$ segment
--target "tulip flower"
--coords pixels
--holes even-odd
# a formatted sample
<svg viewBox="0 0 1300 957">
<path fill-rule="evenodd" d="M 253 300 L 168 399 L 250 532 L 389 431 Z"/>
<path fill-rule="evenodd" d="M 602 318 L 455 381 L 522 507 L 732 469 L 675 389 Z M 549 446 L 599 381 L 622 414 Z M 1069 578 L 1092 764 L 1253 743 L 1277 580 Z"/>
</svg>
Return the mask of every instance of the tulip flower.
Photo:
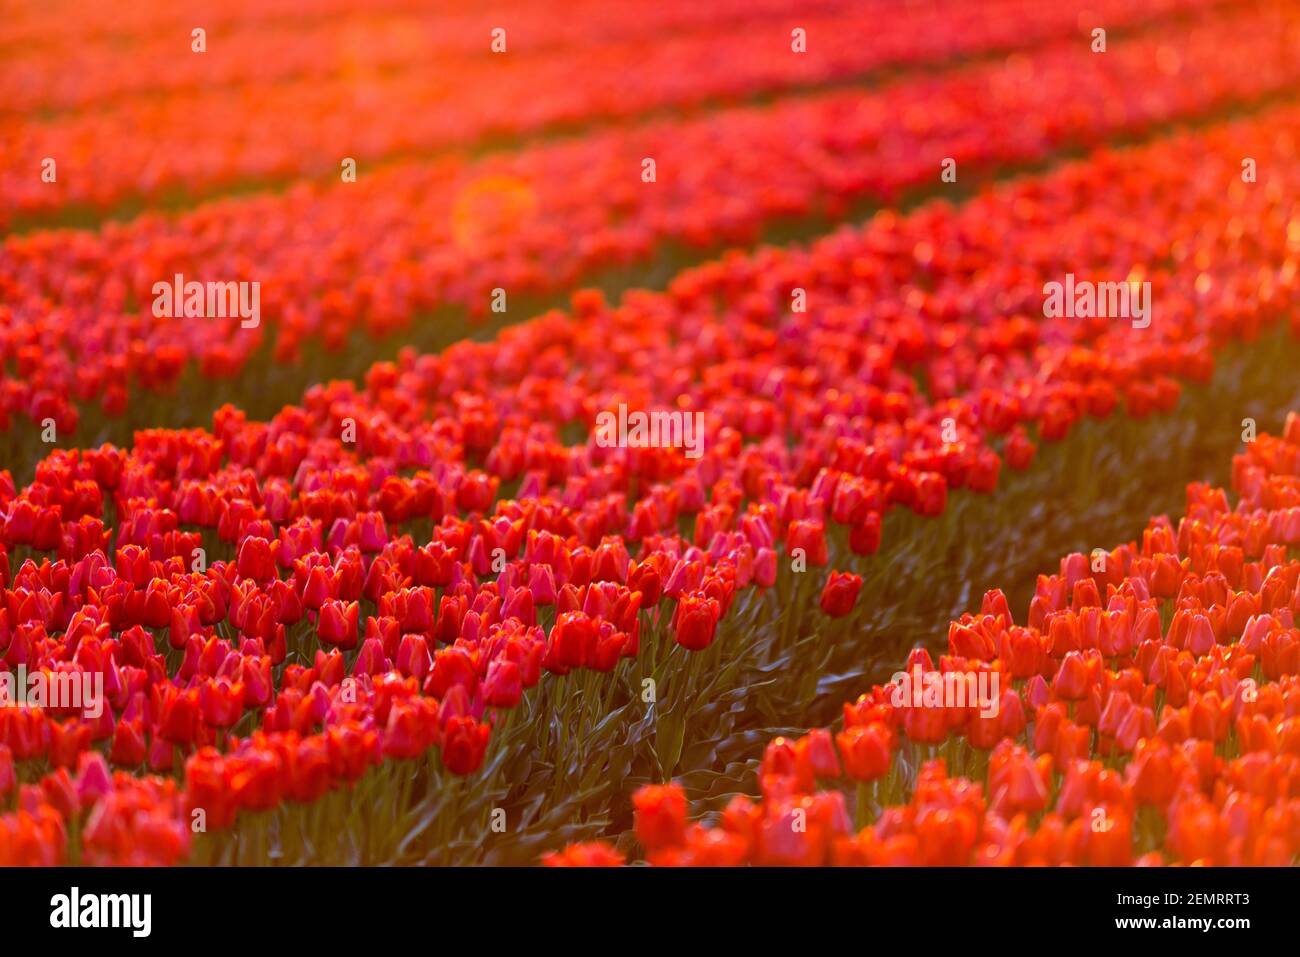
<svg viewBox="0 0 1300 957">
<path fill-rule="evenodd" d="M 357 602 L 347 602 L 331 600 L 326 602 L 321 606 L 317 629 L 317 636 L 322 643 L 346 649 L 350 649 L 356 646 L 358 639 L 358 628 L 359 606 Z"/>
<path fill-rule="evenodd" d="M 685 795 L 681 788 L 674 784 L 642 788 L 634 795 L 635 827 L 638 840 L 650 852 L 682 844 L 685 837 L 687 804 Z"/>
<path fill-rule="evenodd" d="M 443 764 L 453 773 L 462 776 L 472 773 L 481 765 L 486 749 L 490 731 L 486 724 L 480 724 L 469 718 L 463 717 L 452 717 L 443 732 L 442 753 Z"/>
<path fill-rule="evenodd" d="M 871 781 L 881 777 L 888 772 L 892 758 L 893 742 L 888 728 L 880 723 L 860 725 L 846 729 L 835 737 L 847 776 L 859 781 Z"/>
<path fill-rule="evenodd" d="M 697 594 L 687 595 L 679 599 L 673 622 L 675 641 L 690 651 L 699 651 L 709 646 L 714 639 L 720 615 L 720 606 L 717 600 Z"/>
<path fill-rule="evenodd" d="M 855 605 L 862 586 L 862 580 L 860 576 L 850 573 L 843 573 L 832 570 L 821 595 L 820 604 L 822 611 L 830 617 L 839 618 L 848 615 Z"/>
<path fill-rule="evenodd" d="M 602 842 L 589 842 L 569 845 L 559 852 L 549 852 L 542 857 L 542 865 L 549 867 L 619 867 L 625 863 L 625 856 L 612 847 Z"/>
</svg>

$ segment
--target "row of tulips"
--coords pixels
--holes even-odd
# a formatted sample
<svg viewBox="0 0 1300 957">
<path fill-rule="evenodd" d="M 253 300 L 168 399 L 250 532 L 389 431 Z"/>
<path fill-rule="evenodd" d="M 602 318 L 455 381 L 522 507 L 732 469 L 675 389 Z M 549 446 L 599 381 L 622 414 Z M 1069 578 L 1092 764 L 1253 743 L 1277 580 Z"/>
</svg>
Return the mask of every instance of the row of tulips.
<svg viewBox="0 0 1300 957">
<path fill-rule="evenodd" d="M 765 722 L 760 716 L 758 726 L 785 725 L 788 715 L 808 713 L 802 705 L 807 699 L 782 692 L 773 700 L 772 675 L 775 662 L 780 662 L 781 685 L 799 684 L 801 670 L 812 669 L 813 675 L 830 670 L 841 675 L 831 687 L 844 687 L 845 676 L 877 674 L 879 669 L 862 669 L 851 654 L 834 666 L 818 667 L 826 643 L 847 643 L 846 652 L 856 644 L 859 654 L 884 652 L 879 630 L 888 619 L 897 622 L 886 630 L 898 630 L 897 613 L 909 614 L 882 583 L 875 560 L 863 567 L 860 560 L 854 560 L 843 536 L 827 542 L 831 562 L 871 574 L 871 581 L 864 584 L 855 577 L 832 571 L 824 588 L 815 574 L 816 591 L 803 590 L 803 599 L 789 589 L 792 577 L 783 562 L 774 588 L 760 589 L 761 603 L 742 596 L 724 618 L 719 619 L 710 651 L 723 650 L 724 657 L 694 653 L 663 656 L 663 644 L 684 653 L 683 641 L 695 648 L 699 632 L 683 632 L 674 643 L 651 619 L 643 618 L 640 656 L 615 666 L 613 673 L 587 672 L 589 680 L 574 684 L 573 678 L 550 674 L 536 691 L 547 690 L 541 698 L 534 698 L 518 722 L 500 721 L 486 765 L 472 776 L 473 790 L 445 772 L 437 748 L 429 752 L 428 769 L 398 742 L 380 746 L 375 765 L 347 765 L 354 769 L 345 776 L 341 773 L 342 741 L 322 747 L 318 742 L 303 745 L 301 755 L 286 742 L 298 743 L 293 731 L 285 738 L 254 735 L 255 741 L 240 750 L 250 760 L 224 761 L 210 751 L 186 803 L 161 809 L 136 826 L 116 819 L 123 805 L 114 800 L 101 813 L 116 822 L 104 832 L 116 835 L 113 854 L 105 846 L 82 846 L 78 824 L 93 810 L 95 797 L 87 800 L 85 809 L 63 815 L 72 825 L 63 832 L 50 831 L 51 842 L 40 855 L 33 852 L 31 821 L 22 830 L 25 839 L 12 845 L 10 857 L 0 857 L 12 863 L 51 862 L 57 860 L 106 863 L 159 863 L 192 853 L 199 861 L 259 863 L 276 860 L 356 862 L 475 861 L 490 860 L 520 863 L 536 859 L 538 848 L 557 847 L 557 835 L 573 832 L 575 822 L 583 819 L 582 831 L 600 833 L 599 818 L 586 817 L 594 800 L 605 806 L 619 793 L 618 782 L 626 780 L 614 771 L 624 759 L 609 766 L 605 762 L 609 752 L 622 748 L 644 732 L 647 720 L 654 735 L 630 750 L 640 752 L 633 780 L 662 779 L 674 766 L 661 761 L 655 773 L 655 753 L 663 751 L 662 741 L 669 725 L 683 722 L 680 703 L 662 714 L 654 707 L 621 704 L 629 697 L 637 698 L 650 675 L 659 683 L 662 701 L 695 701 L 694 711 L 689 706 L 684 722 L 689 725 L 680 768 L 700 770 L 689 779 L 714 777 L 706 771 L 709 756 L 717 753 L 715 746 L 699 747 L 691 742 L 707 741 L 719 732 L 712 726 L 719 708 L 734 700 L 739 692 L 764 686 L 766 705 L 755 710 L 756 702 L 750 704 L 745 720 L 767 713 Z M 899 574 L 922 577 L 938 566 L 946 568 L 956 577 L 971 574 L 985 562 L 980 548 L 971 556 L 975 564 L 957 562 L 945 549 L 927 556 L 912 556 L 910 546 L 901 554 L 893 547 L 882 565 L 891 581 Z M 998 520 L 984 505 L 972 511 L 975 498 L 957 498 L 954 520 L 935 523 L 953 527 L 920 527 L 918 518 L 908 522 L 912 537 L 928 541 Z M 1052 497 L 1050 480 L 1042 487 L 1041 476 L 1027 487 L 1019 480 L 999 494 L 1001 515 L 1025 514 L 1033 502 Z M 215 851 L 212 838 L 195 837 L 196 845 L 190 843 L 190 825 L 197 809 L 207 816 L 206 825 L 230 823 L 234 804 L 245 812 L 237 827 L 217 832 Z M 768 630 L 790 630 L 790 622 L 782 621 L 792 609 L 803 606 L 810 603 L 794 623 L 795 634 L 809 634 L 796 645 L 782 644 L 775 659 Z M 1123 434 L 1133 428 L 1109 422 L 1106 434 L 1108 444 L 1137 457 L 1143 440 Z M 511 796 L 524 781 L 531 792 L 545 792 L 545 816 L 537 816 Z M 840 619 L 861 590 L 866 596 L 856 604 L 888 603 L 889 609 L 883 621 L 877 613 Z M 498 834 L 482 820 L 490 807 L 509 807 L 511 835 Z M 78 778 L 71 766 L 63 766 L 43 786 L 65 795 Z M 569 769 L 551 784 L 545 776 L 536 781 L 537 763 L 518 759 L 521 754 L 538 757 L 544 767 L 558 761 Z M 1167 468 L 1178 468 L 1169 454 L 1179 427 L 1173 421 L 1153 443 L 1166 450 L 1160 463 Z M 727 746 L 726 752 L 742 758 L 753 749 L 752 730 Z M 406 845 L 405 834 L 422 829 L 422 842 L 403 857 L 393 857 L 395 847 Z M 683 684 L 677 680 L 690 670 L 710 676 L 699 694 L 691 694 L 693 679 Z M 21 779 L 30 781 L 48 763 L 38 760 L 18 763 Z M 13 797 L 37 815 L 39 791 L 33 788 Z M 555 746 L 554 729 L 567 729 L 561 736 L 572 735 L 574 747 Z M 574 702 L 591 702 L 590 716 L 576 721 Z M 117 741 L 94 744 L 95 750 L 111 758 Z M 360 853 L 351 836 L 363 833 L 372 849 Z M 670 620 L 671 601 L 661 601 L 660 628 Z M 165 649 L 166 630 L 150 629 L 158 649 Z M 181 780 L 188 766 L 176 761 L 171 773 Z M 78 762 L 93 761 L 98 775 L 98 755 L 81 754 Z M 432 816 L 442 827 L 438 834 L 425 827 Z M 57 836 L 71 832 L 72 839 L 65 851 Z M 759 668 L 733 666 L 747 659 L 757 659 Z M 330 790 L 345 787 L 347 799 L 337 800 Z M 857 622 L 846 627 L 867 630 L 847 632 L 838 625 L 841 620 Z M 202 713 L 208 716 L 213 705 L 202 700 Z M 1131 467 L 1140 468 L 1140 459 L 1125 458 Z M 876 635 L 866 646 L 857 638 L 871 635 Z M 749 777 L 733 786 L 749 789 Z M 384 821 L 387 829 L 374 828 L 371 821 Z M 372 748 L 377 742 L 372 734 L 364 738 Z M 1023 561 L 1010 564 L 1022 574 Z M 349 838 L 337 844 L 332 839 L 343 834 Z M 1073 438 L 1068 446 L 1078 451 L 1079 442 Z M 16 827 L 21 817 L 11 817 L 8 822 Z M 407 668 L 398 654 L 398 670 Z M 168 816 L 179 819 L 161 827 Z M 412 793 L 425 796 L 413 804 Z M 982 547 L 994 547 L 986 536 Z M 654 662 L 657 647 L 662 662 Z M 1057 466 L 1065 464 L 1052 457 Z"/>
<path fill-rule="evenodd" d="M 608 4 L 607 16 L 594 23 L 582 1 L 571 6 L 575 19 L 569 22 L 553 17 L 543 24 L 536 12 L 547 7 L 545 0 L 454 0 L 431 12 L 422 0 L 376 0 L 361 11 L 341 0 L 196 0 L 182 9 L 163 0 L 143 0 L 124 11 L 99 0 L 56 0 L 41 6 L 17 10 L 0 25 L 0 48 L 43 49 L 73 42 L 90 51 L 99 43 L 145 44 L 201 21 L 234 32 L 277 31 L 289 23 L 309 29 L 349 24 L 364 34 L 366 25 L 378 18 L 401 18 L 434 14 L 439 20 L 422 22 L 459 22 L 468 16 L 517 14 L 536 26 L 548 45 L 588 36 L 612 38 L 652 34 L 667 29 L 685 29 L 751 10 L 757 18 L 788 9 L 789 0 L 758 0 L 743 7 L 732 0 L 721 0 L 707 10 L 691 9 L 679 0 L 667 0 L 652 10 L 641 9 L 639 18 L 632 18 L 620 4 Z M 811 10 L 840 9 L 844 0 L 814 0 L 803 7 Z M 80 16 L 73 18 L 68 13 L 73 7 Z"/>
<path fill-rule="evenodd" d="M 303 22 L 340 17 L 353 8 L 346 0 L 197 0 L 183 8 L 157 0 L 147 0 L 125 7 L 114 7 L 109 3 L 78 0 L 52 0 L 46 4 L 15 9 L 0 25 L 0 46 L 8 52 L 13 48 L 41 47 L 65 37 L 89 43 L 114 38 L 130 38 L 179 28 L 189 24 L 193 16 L 200 16 L 214 24 L 261 23 L 272 24 L 289 16 Z M 405 12 L 421 6 L 420 0 L 376 0 L 366 7 L 375 12 Z"/>
<path fill-rule="evenodd" d="M 766 249 L 722 259 L 680 274 L 666 293 L 634 295 L 616 309 L 589 291 L 575 296 L 572 316 L 551 314 L 513 328 L 491 343 L 462 343 L 444 353 L 374 365 L 362 391 L 343 382 L 311 390 L 304 405 L 246 432 L 238 417 L 218 422 L 220 439 L 238 442 L 234 460 L 288 480 L 318 438 L 339 441 L 353 422 L 356 451 L 393 471 L 430 466 L 442 456 L 482 462 L 488 471 L 460 489 L 460 470 L 433 508 L 413 478 L 391 473 L 391 515 L 441 516 L 452 506 L 485 508 L 496 482 L 526 480 L 529 494 L 555 484 L 571 486 L 570 502 L 583 501 L 589 473 L 618 469 L 612 488 L 626 488 L 631 474 L 690 482 L 677 497 L 697 507 L 719 473 L 751 497 L 774 481 L 809 488 L 826 462 L 861 478 L 841 491 L 835 519 L 855 521 L 891 502 L 939 511 L 948 485 L 992 486 L 997 466 L 985 439 L 1007 433 L 1011 464 L 1025 465 L 1031 450 L 1017 423 L 1035 423 L 1047 439 L 1060 438 L 1083 415 L 1105 417 L 1121 398 L 1136 415 L 1170 406 L 1178 391 L 1170 376 L 1203 380 L 1224 337 L 1250 335 L 1286 311 L 1296 289 L 1294 208 L 1287 186 L 1298 111 L 1285 107 L 1243 122 L 1082 163 L 990 194 L 960 208 L 932 205 L 904 218 L 882 213 L 861 230 L 837 234 L 809 248 Z M 598 412 L 622 403 L 634 408 L 679 407 L 705 413 L 707 453 L 693 475 L 673 450 L 572 449 L 559 440 L 574 428 L 587 435 Z M 1110 319 L 1042 318 L 1044 284 L 1070 273 L 1153 282 L 1159 319 L 1144 330 Z M 673 526 L 677 509 L 641 502 L 633 505 L 632 540 Z M 17 349 L 19 373 L 30 380 L 43 354 L 36 342 Z M 1242 183 L 1239 157 L 1246 151 L 1260 159 L 1262 181 Z M 38 394 L 37 413 L 68 418 L 49 390 Z M 154 370 L 165 364 L 165 350 L 141 351 Z M 790 311 L 795 289 L 805 296 L 810 312 Z M 801 450 L 784 448 L 786 432 L 802 436 Z M 866 433 L 851 433 L 850 422 L 869 415 Z"/>
<path fill-rule="evenodd" d="M 1074 44 L 1087 50 L 1090 36 L 1079 30 L 1073 4 L 1001 0 L 989 7 L 924 6 L 905 14 L 883 12 L 870 20 L 868 43 L 861 9 L 800 14 L 796 25 L 770 20 L 727 22 L 695 32 L 596 44 L 577 56 L 567 49 L 523 55 L 518 52 L 495 56 L 459 56 L 432 76 L 423 59 L 402 70 L 295 79 L 258 86 L 254 97 L 243 87 L 180 89 L 44 119 L 15 116 L 0 129 L 0 224 L 38 222 L 70 206 L 76 215 L 103 215 L 133 203 L 151 203 L 183 193 L 191 198 L 254 183 L 308 176 L 339 182 L 341 161 L 348 156 L 365 166 L 389 156 L 468 146 L 603 120 L 628 119 L 644 113 L 849 78 L 898 62 L 940 60 L 961 52 L 1016 47 L 1032 39 L 1074 35 Z M 1113 16 L 1113 30 L 1148 16 L 1117 0 L 1103 0 L 1099 13 Z M 1207 0 L 1163 0 L 1160 10 L 1204 7 Z M 168 60 L 208 55 L 187 53 L 188 34 L 178 37 Z M 221 148 L 177 150 L 176 142 L 217 143 Z M 804 42 L 791 35 L 794 28 L 806 31 L 807 53 L 792 49 Z M 46 158 L 56 161 L 57 180 L 48 182 Z M 214 50 L 224 41 L 216 33 L 205 41 Z M 486 32 L 479 37 L 485 51 L 494 39 Z"/>
<path fill-rule="evenodd" d="M 253 367 L 267 381 L 240 384 L 292 402 L 275 381 L 309 349 L 351 346 L 382 356 L 384 335 L 438 335 L 428 313 L 448 303 L 486 314 L 498 287 L 508 296 L 552 294 L 605 267 L 647 261 L 668 241 L 700 248 L 754 240 L 779 217 L 841 215 L 855 200 L 895 200 L 902 190 L 937 181 L 944 156 L 955 158 L 962 176 L 976 176 L 1008 162 L 1029 162 L 1071 143 L 1092 143 L 1289 87 L 1300 77 L 1292 50 L 1300 24 L 1293 12 L 1261 15 L 1262 21 L 1211 20 L 1115 48 L 1104 56 L 1062 47 L 995 67 L 980 67 L 874 94 L 842 93 L 764 109 L 719 112 L 706 121 L 653 124 L 642 129 L 533 148 L 468 165 L 458 160 L 392 168 L 349 185 L 208 205 L 173 222 L 153 215 L 95 233 L 58 231 L 11 238 L 0 252 L 0 366 L 11 364 L 16 377 L 0 383 L 0 428 L 54 419 L 60 436 L 71 437 L 86 404 L 109 417 L 123 414 L 133 401 L 146 407 L 130 421 L 149 424 L 148 392 L 167 393 L 196 365 L 204 379 L 226 379 Z M 261 282 L 262 326 L 241 329 L 242 319 L 158 319 L 152 314 L 153 284 L 176 277 Z M 944 248 L 934 249 L 935 262 L 918 263 L 897 237 L 883 240 L 921 287 L 943 265 Z M 959 306 L 956 288 L 927 296 L 922 306 L 934 319 Z M 637 156 L 657 155 L 662 182 L 640 183 Z M 813 289 L 815 272 L 789 282 L 824 300 L 827 290 Z M 899 100 L 913 103 L 918 115 L 900 121 Z M 893 290 L 888 274 L 860 279 Z M 1139 82 L 1147 91 L 1141 100 L 1122 95 Z M 895 328 L 920 336 L 905 314 Z M 902 347 L 906 362 L 922 343 Z M 918 249 L 933 246 L 916 229 Z M 33 443 L 15 438 L 15 455 Z M 1168 67 L 1151 79 L 1152 63 Z"/>
<path fill-rule="evenodd" d="M 21 491 L 0 480 L 1 607 L 0 652 L 9 668 L 103 675 L 106 707 L 92 718 L 29 707 L 0 710 L 0 737 L 20 808 L 7 824 L 60 858 L 76 806 L 56 799 L 103 785 L 104 765 L 180 776 L 185 813 L 202 810 L 213 829 L 285 801 L 305 802 L 396 763 L 436 754 L 440 770 L 466 776 L 483 762 L 492 726 L 533 686 L 561 680 L 600 681 L 623 660 L 674 648 L 715 654 L 719 622 L 773 585 L 787 561 L 825 568 L 837 535 L 858 555 L 877 550 L 883 513 L 899 506 L 926 516 L 944 511 L 950 487 L 990 492 L 998 480 L 997 435 L 1012 466 L 1027 466 L 1034 448 L 1019 422 L 1057 440 L 1083 415 L 1148 414 L 1178 398 L 1172 375 L 1203 378 L 1228 335 L 1248 336 L 1279 318 L 1291 300 L 1299 233 L 1286 172 L 1300 138 L 1300 110 L 1289 108 L 1013 183 L 959 210 L 940 205 L 835 236 L 814 247 L 731 257 L 680 276 L 667 294 L 634 296 L 616 310 L 589 293 L 577 297 L 574 317 L 548 316 L 488 342 L 374 367 L 362 392 L 345 383 L 315 390 L 267 424 L 223 408 L 211 430 L 141 432 L 133 448 L 53 453 Z M 1143 262 L 1160 291 L 1161 319 L 1146 329 L 1018 315 L 1058 268 L 1103 275 Z M 595 412 L 620 399 L 645 409 L 672 401 L 706 412 L 705 453 L 696 461 L 673 449 L 604 449 L 589 435 Z M 836 573 L 821 587 L 821 611 L 834 618 L 852 609 L 860 583 Z M 1236 175 L 1244 143 L 1270 172 L 1250 185 Z M 109 830 L 133 848 L 132 827 L 155 828 L 153 817 L 127 814 Z M 793 280 L 806 283 L 811 312 L 787 311 Z M 156 860 L 176 859 L 186 841 L 159 843 Z"/>
<path fill-rule="evenodd" d="M 737 796 L 708 824 L 689 821 L 687 794 L 676 784 L 648 786 L 637 793 L 635 831 L 649 863 L 660 866 L 973 865 L 1294 865 L 1300 857 L 1300 563 L 1292 554 L 1300 542 L 1300 415 L 1290 414 L 1282 439 L 1261 435 L 1233 460 L 1234 509 L 1223 490 L 1190 484 L 1185 513 L 1176 526 L 1163 516 L 1152 520 L 1138 542 L 1063 558 L 1058 574 L 1040 576 L 1026 615 L 1018 622 L 1001 590 L 986 593 L 979 612 L 950 623 L 946 653 L 936 666 L 924 648 L 910 656 L 906 669 L 937 677 L 997 676 L 997 707 L 987 710 L 967 701 L 899 694 L 899 685 L 878 685 L 845 706 L 840 726 L 769 743 L 758 771 L 759 801 Z M 545 858 L 554 866 L 617 865 L 625 860 L 618 848 L 601 842 L 576 844 Z"/>
<path fill-rule="evenodd" d="M 722 0 L 705 6 L 673 0 L 645 10 L 586 1 L 569 5 L 563 19 L 540 3 L 429 5 L 408 0 L 359 11 L 339 11 L 319 17 L 317 4 L 302 4 L 294 14 L 282 10 L 268 20 L 246 15 L 232 20 L 223 8 L 179 11 L 169 4 L 155 4 L 154 14 L 171 13 L 129 31 L 115 23 L 112 31 L 93 36 L 42 26 L 40 42 L 19 43 L 17 31 L 0 31 L 0 49 L 12 43 L 13 70 L 0 80 L 0 111 L 16 112 L 80 110 L 129 98 L 303 80 L 370 79 L 381 73 L 437 64 L 440 70 L 459 69 L 465 57 L 489 56 L 492 29 L 507 28 L 507 50 L 523 56 L 563 49 L 575 57 L 605 43 L 655 42 L 662 34 L 712 30 L 725 23 L 783 21 L 796 12 L 789 0 Z M 798 5 L 799 16 L 820 16 L 844 10 L 846 0 L 816 0 Z M 204 27 L 212 40 L 205 57 L 178 55 L 190 49 L 191 28 Z M 882 12 L 889 8 L 881 1 L 875 11 L 868 5 L 863 13 Z M 75 72 L 65 68 L 73 56 L 79 65 Z"/>
</svg>

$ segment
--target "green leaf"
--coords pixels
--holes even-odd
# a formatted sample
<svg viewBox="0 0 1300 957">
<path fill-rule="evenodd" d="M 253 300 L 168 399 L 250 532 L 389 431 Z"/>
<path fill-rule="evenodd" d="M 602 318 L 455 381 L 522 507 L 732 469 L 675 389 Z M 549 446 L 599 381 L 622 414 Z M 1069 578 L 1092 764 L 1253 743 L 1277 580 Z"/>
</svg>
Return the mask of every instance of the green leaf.
<svg viewBox="0 0 1300 957">
<path fill-rule="evenodd" d="M 680 757 L 685 733 L 684 708 L 678 707 L 671 712 L 660 716 L 655 729 L 655 748 L 662 780 L 666 781 L 670 779 Z"/>
</svg>

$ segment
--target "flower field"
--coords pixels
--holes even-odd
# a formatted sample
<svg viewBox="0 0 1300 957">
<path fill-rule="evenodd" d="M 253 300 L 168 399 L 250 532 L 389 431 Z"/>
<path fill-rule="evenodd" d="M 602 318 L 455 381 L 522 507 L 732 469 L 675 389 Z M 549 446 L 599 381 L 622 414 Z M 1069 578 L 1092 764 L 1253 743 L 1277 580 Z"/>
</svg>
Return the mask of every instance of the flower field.
<svg viewBox="0 0 1300 957">
<path fill-rule="evenodd" d="M 554 4 L 203 0 L 193 4 L 53 0 L 0 20 L 0 865 L 1293 866 L 1300 854 L 1300 2 L 825 0 Z"/>
</svg>

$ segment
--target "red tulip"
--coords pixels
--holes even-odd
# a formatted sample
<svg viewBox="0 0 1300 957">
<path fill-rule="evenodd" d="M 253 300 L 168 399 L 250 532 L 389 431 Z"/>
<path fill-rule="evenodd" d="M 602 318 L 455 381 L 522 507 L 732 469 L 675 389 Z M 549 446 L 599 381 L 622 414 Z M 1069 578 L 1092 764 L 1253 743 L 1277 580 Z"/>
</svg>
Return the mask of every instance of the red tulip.
<svg viewBox="0 0 1300 957">
<path fill-rule="evenodd" d="M 442 751 L 443 764 L 453 773 L 462 776 L 467 775 L 478 769 L 482 763 L 490 732 L 488 725 L 479 723 L 468 717 L 453 717 L 448 722 L 443 732 Z"/>
<path fill-rule="evenodd" d="M 322 643 L 349 650 L 357 646 L 358 639 L 359 604 L 355 601 L 347 602 L 332 600 L 326 602 L 321 606 L 317 628 L 317 637 Z"/>
<path fill-rule="evenodd" d="M 513 661 L 497 658 L 490 664 L 482 686 L 485 704 L 494 707 L 511 708 L 518 704 L 522 696 L 523 684 L 521 672 L 518 664 Z"/>
<path fill-rule="evenodd" d="M 626 861 L 624 855 L 603 842 L 569 844 L 560 852 L 549 852 L 542 857 L 542 865 L 549 867 L 622 867 Z"/>
<path fill-rule="evenodd" d="M 886 774 L 890 768 L 893 744 L 892 735 L 885 725 L 878 723 L 859 725 L 847 729 L 835 737 L 844 765 L 845 773 L 850 777 L 860 781 L 872 781 Z"/>
<path fill-rule="evenodd" d="M 828 546 L 826 541 L 824 525 L 818 521 L 792 521 L 787 532 L 786 546 L 787 554 L 796 558 L 796 550 L 802 550 L 803 556 L 809 566 L 824 567 L 829 559 Z"/>
<path fill-rule="evenodd" d="M 697 594 L 682 596 L 678 601 L 673 623 L 675 639 L 677 643 L 691 651 L 699 651 L 709 646 L 714 639 L 720 614 L 720 605 L 717 600 Z"/>
<path fill-rule="evenodd" d="M 849 615 L 856 603 L 862 584 L 861 577 L 851 573 L 842 573 L 832 570 L 824 587 L 820 600 L 820 606 L 823 612 L 834 619 Z"/>
<path fill-rule="evenodd" d="M 686 826 L 687 804 L 684 792 L 675 783 L 661 786 L 647 786 L 639 789 L 633 797 L 635 812 L 635 828 L 638 839 L 648 852 L 680 845 L 685 838 Z"/>
</svg>

